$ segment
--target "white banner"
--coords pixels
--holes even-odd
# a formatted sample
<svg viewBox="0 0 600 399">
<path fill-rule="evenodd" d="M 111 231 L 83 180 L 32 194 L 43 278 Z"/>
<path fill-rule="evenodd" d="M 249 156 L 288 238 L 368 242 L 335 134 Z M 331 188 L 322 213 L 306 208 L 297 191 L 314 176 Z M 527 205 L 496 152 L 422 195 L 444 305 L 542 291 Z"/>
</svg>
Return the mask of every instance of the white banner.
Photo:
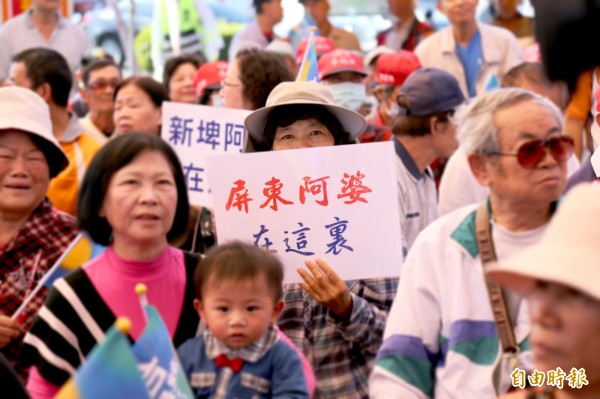
<svg viewBox="0 0 600 399">
<path fill-rule="evenodd" d="M 208 160 L 217 234 L 220 243 L 236 239 L 252 243 L 256 246 L 277 252 L 286 266 L 285 283 L 301 281 L 296 269 L 304 265 L 306 259 L 322 258 L 328 262 L 344 280 L 398 276 L 402 260 L 402 250 L 393 142 L 337 146 L 225 156 L 211 156 Z"/>
<path fill-rule="evenodd" d="M 162 138 L 171 145 L 178 155 L 181 161 L 186 179 L 190 203 L 194 205 L 212 207 L 212 203 L 207 178 L 207 169 L 206 158 L 210 155 L 228 153 L 241 153 L 245 142 L 246 132 L 243 121 L 250 111 L 171 102 L 164 102 L 162 108 Z"/>
</svg>

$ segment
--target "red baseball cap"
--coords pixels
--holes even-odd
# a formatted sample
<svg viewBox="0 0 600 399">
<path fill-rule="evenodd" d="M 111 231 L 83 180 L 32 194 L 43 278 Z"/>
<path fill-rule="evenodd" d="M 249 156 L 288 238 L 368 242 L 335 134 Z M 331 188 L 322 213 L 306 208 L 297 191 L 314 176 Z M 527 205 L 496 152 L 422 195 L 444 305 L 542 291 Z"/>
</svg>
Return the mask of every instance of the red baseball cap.
<svg viewBox="0 0 600 399">
<path fill-rule="evenodd" d="M 225 78 L 228 67 L 229 64 L 225 61 L 217 61 L 203 64 L 196 72 L 193 83 L 197 94 L 200 95 L 207 89 L 218 89 L 222 80 Z"/>
<path fill-rule="evenodd" d="M 324 54 L 334 50 L 334 46 L 332 40 L 327 37 L 318 36 L 314 36 L 315 45 L 315 49 L 318 57 Z M 296 58 L 296 64 L 301 65 L 308 42 L 308 38 L 298 44 Z"/>
<path fill-rule="evenodd" d="M 355 52 L 344 49 L 337 49 L 325 54 L 319 58 L 318 62 L 319 78 L 320 80 L 334 74 L 344 72 L 354 72 L 366 76 L 367 74 L 364 69 L 362 57 Z"/>
<path fill-rule="evenodd" d="M 400 50 L 391 54 L 384 54 L 380 55 L 377 61 L 376 72 L 376 82 L 380 84 L 393 85 L 395 86 L 402 85 L 408 76 L 415 70 L 421 67 L 421 64 L 418 58 L 413 52 L 405 50 Z"/>
</svg>

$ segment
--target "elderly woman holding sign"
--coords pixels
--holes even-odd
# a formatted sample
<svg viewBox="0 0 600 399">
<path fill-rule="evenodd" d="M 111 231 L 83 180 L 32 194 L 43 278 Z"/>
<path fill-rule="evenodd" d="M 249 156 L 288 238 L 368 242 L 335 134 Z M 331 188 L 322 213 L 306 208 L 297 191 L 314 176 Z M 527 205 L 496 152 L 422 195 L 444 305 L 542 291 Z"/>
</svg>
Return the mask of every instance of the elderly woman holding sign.
<svg viewBox="0 0 600 399">
<path fill-rule="evenodd" d="M 286 285 L 284 297 L 285 306 L 278 323 L 281 329 L 301 350 L 311 361 L 317 377 L 317 397 L 368 397 L 368 378 L 377 350 L 380 346 L 387 315 L 396 291 L 397 278 L 381 278 L 343 282 L 334 269 L 323 260 L 306 261 L 306 269 L 297 270 L 304 282 Z M 331 92 L 326 87 L 316 83 L 304 82 L 284 82 L 275 87 L 267 99 L 266 107 L 259 109 L 248 116 L 245 122 L 250 138 L 258 151 L 280 150 L 332 146 L 353 143 L 366 126 L 364 118 L 358 113 L 335 105 Z"/>
<path fill-rule="evenodd" d="M 42 98 L 32 91 L 17 87 L 0 88 L 0 315 L 0 350 L 15 368 L 22 379 L 26 380 L 27 368 L 17 358 L 21 345 L 22 334 L 31 326 L 34 317 L 46 298 L 47 291 L 44 287 L 34 295 L 29 295 L 40 280 L 58 259 L 77 235 L 74 218 L 56 210 L 45 196 L 51 179 L 66 167 L 68 161 L 54 136 L 48 107 Z M 21 306 L 26 300 L 28 305 Z"/>
<path fill-rule="evenodd" d="M 600 397 L 600 294 L 600 269 L 598 265 L 600 258 L 600 223 L 600 184 L 581 184 L 566 196 L 549 225 L 544 238 L 536 245 L 490 267 L 487 274 L 490 279 L 526 297 L 529 305 L 531 328 L 529 339 L 534 357 L 536 371 L 526 376 L 524 370 L 515 369 L 511 375 L 513 386 L 523 388 L 527 385 L 533 387 L 505 396 L 512 399 L 523 398 L 588 399 Z"/>
<path fill-rule="evenodd" d="M 135 291 L 136 284 L 143 283 L 148 287 L 148 302 L 157 308 L 165 323 L 173 343 L 177 345 L 194 336 L 199 322 L 198 316 L 193 307 L 194 293 L 193 275 L 199 259 L 167 244 L 169 240 L 181 234 L 187 225 L 188 213 L 188 199 L 181 165 L 175 153 L 168 144 L 156 136 L 132 133 L 118 137 L 108 142 L 94 158 L 85 175 L 79 197 L 78 216 L 80 225 L 96 243 L 109 246 L 105 252 L 64 278 L 56 281 L 46 303 L 39 313 L 39 318 L 24 339 L 23 357 L 35 365 L 31 370 L 27 389 L 33 397 L 52 397 L 74 372 L 96 343 L 104 338 L 105 333 L 120 315 L 132 320 L 131 338 L 138 339 L 145 325 L 145 316 Z"/>
</svg>

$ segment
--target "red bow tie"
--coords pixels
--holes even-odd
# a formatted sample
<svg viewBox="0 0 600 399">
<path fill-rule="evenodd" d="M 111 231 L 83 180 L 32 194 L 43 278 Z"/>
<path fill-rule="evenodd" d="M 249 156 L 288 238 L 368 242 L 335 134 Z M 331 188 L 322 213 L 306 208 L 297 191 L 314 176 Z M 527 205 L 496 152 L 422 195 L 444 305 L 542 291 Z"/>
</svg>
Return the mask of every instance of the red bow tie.
<svg viewBox="0 0 600 399">
<path fill-rule="evenodd" d="M 235 373 L 239 372 L 243 366 L 244 362 L 242 358 L 238 358 L 230 359 L 224 354 L 219 354 L 215 360 L 215 364 L 218 368 L 227 367 L 231 369 Z"/>
</svg>

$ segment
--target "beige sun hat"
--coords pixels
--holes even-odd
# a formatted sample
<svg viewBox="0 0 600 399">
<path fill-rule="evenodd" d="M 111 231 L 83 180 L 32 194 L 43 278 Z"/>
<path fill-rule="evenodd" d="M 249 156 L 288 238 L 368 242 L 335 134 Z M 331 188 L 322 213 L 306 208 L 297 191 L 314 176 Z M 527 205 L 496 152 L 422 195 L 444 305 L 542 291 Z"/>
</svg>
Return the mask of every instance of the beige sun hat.
<svg viewBox="0 0 600 399">
<path fill-rule="evenodd" d="M 542 240 L 536 245 L 508 259 L 490 265 L 486 275 L 493 281 L 525 295 L 533 289 L 537 281 L 545 281 L 561 284 L 578 290 L 600 301 L 600 183 L 586 183 L 574 187 L 560 204 L 548 227 Z"/>
<path fill-rule="evenodd" d="M 0 87 L 0 130 L 9 129 L 15 129 L 28 133 L 37 138 L 36 144 L 40 144 L 47 160 L 50 171 L 50 177 L 54 177 L 68 166 L 69 160 L 53 134 L 53 130 L 49 108 L 45 101 L 37 94 L 31 90 L 16 86 Z"/>
<path fill-rule="evenodd" d="M 347 108 L 336 105 L 331 92 L 326 86 L 314 82 L 295 81 L 291 82 L 283 82 L 279 84 L 272 90 L 267 99 L 266 106 L 255 111 L 246 117 L 245 124 L 248 133 L 256 140 L 262 143 L 265 126 L 271 112 L 277 107 L 288 105 L 322 105 L 336 117 L 345 131 L 349 133 L 353 139 L 363 132 L 367 125 L 363 116 Z"/>
</svg>

